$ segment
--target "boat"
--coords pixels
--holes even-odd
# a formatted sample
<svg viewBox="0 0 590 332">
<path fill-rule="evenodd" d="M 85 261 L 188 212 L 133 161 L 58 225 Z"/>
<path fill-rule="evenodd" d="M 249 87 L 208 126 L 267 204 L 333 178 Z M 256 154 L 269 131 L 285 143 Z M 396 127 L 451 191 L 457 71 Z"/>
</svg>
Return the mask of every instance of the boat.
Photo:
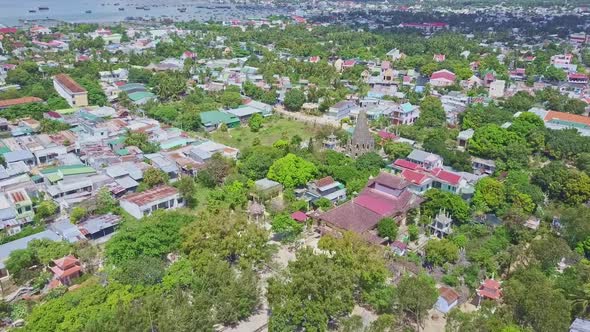
<svg viewBox="0 0 590 332">
<path fill-rule="evenodd" d="M 126 9 L 123 7 L 119 7 L 118 9 L 119 11 L 123 11 Z"/>
<path fill-rule="evenodd" d="M 28 11 L 30 13 L 36 13 L 37 11 L 33 9 Z"/>
<path fill-rule="evenodd" d="M 92 12 L 92 10 L 86 10 L 85 13 L 87 14 L 91 14 Z"/>
<path fill-rule="evenodd" d="M 178 11 L 182 13 L 186 12 L 187 10 L 187 8 L 183 7 L 185 8 L 178 8 Z"/>
<path fill-rule="evenodd" d="M 49 10 L 49 7 L 44 6 L 40 6 L 39 8 L 38 6 L 38 10 L 42 11 L 46 11 Z"/>
</svg>

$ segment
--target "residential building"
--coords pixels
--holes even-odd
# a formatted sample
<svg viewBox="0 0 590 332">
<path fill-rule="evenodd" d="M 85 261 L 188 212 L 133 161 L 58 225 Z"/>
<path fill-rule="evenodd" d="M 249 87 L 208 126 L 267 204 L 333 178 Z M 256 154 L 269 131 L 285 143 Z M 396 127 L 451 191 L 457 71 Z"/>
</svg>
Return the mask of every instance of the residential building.
<svg viewBox="0 0 590 332">
<path fill-rule="evenodd" d="M 32 103 L 38 103 L 43 102 L 43 100 L 37 97 L 21 97 L 23 98 L 8 99 L 4 100 L 0 100 L 0 110 L 8 108 L 14 106 L 27 104 Z"/>
<path fill-rule="evenodd" d="M 126 195 L 121 198 L 120 205 L 127 213 L 138 219 L 151 214 L 155 211 L 161 209 L 175 209 L 184 206 L 184 202 L 176 188 L 166 185 L 165 185 L 150 189 L 140 193 L 135 193 Z"/>
<path fill-rule="evenodd" d="M 456 75 L 452 72 L 445 69 L 443 70 L 437 71 L 432 74 L 430 78 L 430 84 L 435 87 L 443 87 L 450 86 L 454 84 L 456 79 Z"/>
<path fill-rule="evenodd" d="M 351 110 L 357 107 L 355 103 L 351 101 L 341 101 L 329 108 L 327 114 L 331 117 L 340 120 L 344 118 L 349 116 L 351 112 Z"/>
<path fill-rule="evenodd" d="M 305 195 L 312 201 L 323 198 L 327 199 L 333 203 L 337 203 L 346 200 L 346 190 L 345 186 L 341 183 L 335 180 L 330 176 L 328 176 L 323 178 L 316 181 L 310 182 L 308 185 L 307 191 Z"/>
<path fill-rule="evenodd" d="M 491 82 L 489 86 L 489 97 L 494 99 L 496 98 L 500 98 L 504 97 L 505 90 L 506 86 L 506 81 L 502 80 L 496 80 L 492 82 Z"/>
<path fill-rule="evenodd" d="M 436 309 L 445 314 L 447 313 L 454 307 L 458 304 L 459 298 L 459 294 L 453 289 L 449 287 L 441 287 L 438 289 L 440 295 L 435 305 Z"/>
<path fill-rule="evenodd" d="M 16 211 L 16 219 L 22 219 L 30 221 L 32 220 L 34 216 L 33 203 L 31 199 L 25 189 L 18 189 L 6 192 L 6 196 L 7 196 L 11 204 Z"/>
<path fill-rule="evenodd" d="M 119 224 L 121 220 L 120 216 L 112 214 L 104 214 L 106 215 L 95 216 L 85 220 L 77 224 L 77 226 L 81 233 L 89 240 L 95 240 L 110 234 L 114 232 L 116 228 Z"/>
<path fill-rule="evenodd" d="M 472 138 L 475 132 L 473 129 L 470 128 L 460 132 L 459 133 L 457 137 L 457 144 L 459 148 L 460 149 L 465 150 L 467 149 L 469 140 Z"/>
<path fill-rule="evenodd" d="M 416 149 L 413 149 L 411 153 L 405 159 L 420 166 L 426 170 L 431 170 L 437 168 L 441 168 L 443 165 L 443 160 L 441 156 L 431 153 Z"/>
<path fill-rule="evenodd" d="M 471 157 L 472 167 L 474 171 L 474 173 L 479 174 L 486 174 L 491 175 L 495 172 L 496 168 L 496 165 L 494 161 L 475 157 Z"/>
<path fill-rule="evenodd" d="M 590 136 L 590 117 L 568 113 L 553 111 L 548 111 L 538 108 L 533 108 L 528 111 L 537 114 L 545 123 L 545 127 L 556 130 L 568 129 L 572 128 L 577 130 L 581 136 Z"/>
<path fill-rule="evenodd" d="M 401 105 L 395 108 L 391 114 L 392 122 L 393 125 L 409 125 L 414 123 L 418 119 L 420 112 L 419 107 L 412 104 L 408 102 Z"/>
<path fill-rule="evenodd" d="M 577 71 L 577 65 L 572 63 L 574 56 L 573 54 L 560 54 L 552 56 L 550 60 L 550 64 L 557 68 L 562 69 L 568 72 L 573 73 Z"/>
<path fill-rule="evenodd" d="M 70 106 L 75 107 L 81 107 L 88 106 L 88 98 L 87 91 L 68 75 L 66 74 L 59 74 L 53 77 L 53 84 L 55 89 L 57 93 L 67 101 Z"/>
<path fill-rule="evenodd" d="M 233 114 L 227 112 L 217 111 L 207 111 L 199 114 L 202 123 L 204 127 L 207 131 L 212 131 L 220 127 L 220 125 L 225 124 L 229 128 L 234 128 L 240 126 L 240 119 Z"/>
<path fill-rule="evenodd" d="M 582 73 L 569 73 L 568 76 L 568 82 L 574 84 L 587 84 L 588 82 L 588 76 Z"/>
</svg>

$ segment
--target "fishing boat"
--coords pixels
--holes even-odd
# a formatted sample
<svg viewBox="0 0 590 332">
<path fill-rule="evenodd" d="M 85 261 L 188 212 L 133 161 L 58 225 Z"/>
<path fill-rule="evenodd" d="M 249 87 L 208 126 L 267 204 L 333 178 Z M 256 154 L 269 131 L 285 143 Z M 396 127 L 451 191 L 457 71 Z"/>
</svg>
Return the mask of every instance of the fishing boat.
<svg viewBox="0 0 590 332">
<path fill-rule="evenodd" d="M 42 11 L 46 11 L 49 10 L 49 7 L 44 6 L 40 6 L 39 8 L 38 6 L 38 10 Z"/>
<path fill-rule="evenodd" d="M 187 10 L 188 9 L 184 7 L 182 8 L 178 8 L 178 11 L 182 13 L 186 12 Z"/>
<path fill-rule="evenodd" d="M 87 14 L 91 14 L 92 12 L 92 10 L 86 10 L 85 13 Z"/>
<path fill-rule="evenodd" d="M 30 13 L 36 13 L 37 11 L 33 9 L 28 11 Z"/>
<path fill-rule="evenodd" d="M 126 9 L 123 7 L 119 7 L 118 9 L 119 11 L 123 11 Z"/>
</svg>

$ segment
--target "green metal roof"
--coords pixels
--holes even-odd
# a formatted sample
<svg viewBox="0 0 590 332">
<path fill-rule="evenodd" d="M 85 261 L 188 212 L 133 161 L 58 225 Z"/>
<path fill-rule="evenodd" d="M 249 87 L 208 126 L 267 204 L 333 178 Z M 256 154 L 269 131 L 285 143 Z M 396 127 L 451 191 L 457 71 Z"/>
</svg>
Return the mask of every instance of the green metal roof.
<svg viewBox="0 0 590 332">
<path fill-rule="evenodd" d="M 118 88 L 122 91 L 124 91 L 126 92 L 130 90 L 137 89 L 145 89 L 145 87 L 143 84 L 137 83 L 128 83 L 130 84 L 126 84 Z"/>
<path fill-rule="evenodd" d="M 84 165 L 66 165 L 64 166 L 63 166 L 48 168 L 41 170 L 40 172 L 45 175 L 60 172 L 64 175 L 70 175 L 90 173 L 95 173 L 96 171 L 92 168 L 88 166 Z"/>
<path fill-rule="evenodd" d="M 124 143 L 126 138 L 124 136 L 120 136 L 120 137 L 113 139 L 109 140 L 107 143 L 111 145 L 125 144 Z"/>
<path fill-rule="evenodd" d="M 96 170 L 91 167 L 87 166 L 79 166 L 76 168 L 74 168 L 60 169 L 60 173 L 61 173 L 65 176 L 78 175 L 85 174 L 96 173 Z"/>
<path fill-rule="evenodd" d="M 0 149 L 0 154 L 5 154 L 3 153 L 11 152 L 11 151 L 8 147 L 4 146 L 1 146 Z"/>
<path fill-rule="evenodd" d="M 125 148 L 117 150 L 116 149 L 115 153 L 120 156 L 124 156 L 129 155 L 129 150 Z"/>
<path fill-rule="evenodd" d="M 235 116 L 231 114 L 225 112 L 215 111 L 204 112 L 200 113 L 201 122 L 206 125 L 216 125 L 222 123 L 228 124 L 235 123 L 239 122 L 239 119 Z"/>
<path fill-rule="evenodd" d="M 152 98 L 156 96 L 153 93 L 149 92 L 135 92 L 128 95 L 128 97 L 134 102 L 147 98 Z"/>
<path fill-rule="evenodd" d="M 58 181 L 63 179 L 63 175 L 62 177 L 61 173 L 52 173 L 47 176 L 47 179 L 52 183 L 54 183 Z"/>
</svg>

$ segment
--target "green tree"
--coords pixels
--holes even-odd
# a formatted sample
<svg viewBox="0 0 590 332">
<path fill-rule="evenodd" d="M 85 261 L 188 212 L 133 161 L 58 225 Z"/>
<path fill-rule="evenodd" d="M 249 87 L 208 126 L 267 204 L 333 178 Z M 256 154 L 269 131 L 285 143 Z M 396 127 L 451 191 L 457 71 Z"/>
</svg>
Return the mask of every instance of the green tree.
<svg viewBox="0 0 590 332">
<path fill-rule="evenodd" d="M 138 286 L 136 285 L 148 286 L 155 285 L 161 282 L 165 274 L 166 266 L 165 262 L 160 257 L 141 256 L 135 259 L 125 261 L 118 265 L 112 274 L 113 279 L 125 285 L 131 285 Z"/>
<path fill-rule="evenodd" d="M 302 106 L 305 102 L 305 96 L 303 92 L 299 89 L 290 89 L 285 95 L 284 105 L 288 111 L 295 112 L 300 110 Z"/>
<path fill-rule="evenodd" d="M 77 223 L 84 218 L 87 214 L 88 213 L 86 209 L 82 207 L 74 207 L 70 213 L 70 221 L 75 224 Z"/>
<path fill-rule="evenodd" d="M 162 257 L 169 253 L 179 249 L 182 242 L 182 237 L 180 229 L 195 220 L 195 216 L 177 211 L 156 211 L 151 215 L 142 219 L 142 221 L 131 221 L 125 223 L 106 245 L 105 252 L 107 262 L 116 266 L 122 262 L 129 260 L 136 260 L 139 256 Z"/>
<path fill-rule="evenodd" d="M 118 201 L 112 195 L 107 187 L 101 187 L 97 193 L 96 204 L 96 208 L 95 212 L 99 214 L 114 213 L 117 208 L 119 204 Z"/>
<path fill-rule="evenodd" d="M 179 180 L 175 184 L 184 200 L 187 207 L 192 208 L 196 207 L 197 203 L 195 196 L 197 190 L 193 176 L 181 176 Z"/>
<path fill-rule="evenodd" d="M 485 177 L 476 184 L 475 189 L 475 193 L 473 199 L 473 205 L 480 211 L 484 212 L 497 211 L 506 204 L 506 197 L 504 184 L 493 178 L 489 177 Z"/>
<path fill-rule="evenodd" d="M 265 146 L 255 146 L 245 149 L 240 155 L 240 163 L 238 164 L 239 172 L 244 175 L 253 180 L 257 180 L 263 178 L 267 175 L 269 169 L 276 160 L 283 156 L 283 151 L 280 150 L 273 147 Z"/>
<path fill-rule="evenodd" d="M 262 128 L 263 124 L 263 118 L 261 114 L 257 113 L 256 112 L 249 120 L 249 126 L 252 132 L 257 132 Z"/>
<path fill-rule="evenodd" d="M 416 122 L 415 125 L 422 128 L 427 127 L 435 128 L 436 127 L 443 127 L 446 123 L 446 115 L 443 108 L 442 103 L 437 97 L 431 96 L 426 96 L 420 105 L 420 116 Z"/>
<path fill-rule="evenodd" d="M 56 214 L 58 210 L 58 206 L 53 201 L 47 200 L 43 200 L 37 205 L 35 213 L 36 218 L 43 220 L 50 217 L 55 215 Z"/>
<path fill-rule="evenodd" d="M 279 214 L 272 219 L 271 226 L 272 231 L 280 235 L 282 240 L 289 241 L 294 239 L 298 235 L 302 232 L 304 225 L 296 221 L 287 214 Z"/>
<path fill-rule="evenodd" d="M 309 249 L 304 249 L 298 252 L 296 260 L 290 262 L 284 274 L 270 279 L 268 289 L 268 299 L 270 308 L 273 313 L 270 317 L 269 324 L 269 331 L 293 331 L 297 330 L 316 331 L 327 331 L 328 323 L 334 319 L 344 316 L 351 312 L 354 304 L 353 291 L 353 285 L 350 274 L 326 255 L 322 254 L 316 255 Z"/>
<path fill-rule="evenodd" d="M 432 308 L 438 297 L 438 290 L 436 289 L 435 282 L 431 277 L 423 273 L 421 273 L 414 277 L 406 276 L 402 277 L 398 285 L 397 291 L 398 301 L 401 310 L 408 312 L 411 314 L 416 322 L 418 331 L 420 331 L 422 322 L 428 310 Z"/>
<path fill-rule="evenodd" d="M 149 167 L 144 171 L 142 183 L 148 188 L 152 188 L 159 185 L 167 184 L 169 180 L 169 175 L 159 169 L 153 167 Z"/>
<path fill-rule="evenodd" d="M 570 305 L 563 294 L 558 290 L 553 287 L 552 282 L 539 270 L 534 268 L 520 269 L 503 285 L 504 299 L 505 303 L 512 312 L 516 321 L 523 326 L 529 326 L 535 331 L 556 331 L 567 330 L 569 324 L 569 320 L 563 317 L 569 317 L 570 309 Z"/>
<path fill-rule="evenodd" d="M 388 157 L 392 160 L 394 160 L 407 157 L 411 152 L 413 148 L 408 144 L 407 143 L 403 143 L 387 142 L 383 147 L 384 150 Z"/>
<path fill-rule="evenodd" d="M 269 179 L 277 181 L 288 188 L 293 188 L 305 184 L 312 179 L 318 172 L 316 166 L 312 163 L 293 154 L 289 153 L 286 156 L 276 160 L 270 168 L 267 176 Z"/>
<path fill-rule="evenodd" d="M 390 242 L 396 240 L 398 232 L 398 226 L 396 221 L 392 218 L 382 218 L 377 225 L 378 235 L 383 238 L 388 238 Z"/>
<path fill-rule="evenodd" d="M 430 263 L 438 266 L 442 266 L 446 263 L 454 263 L 458 260 L 459 256 L 459 248 L 451 241 L 447 239 L 443 239 L 439 240 L 430 240 L 427 244 L 425 248 L 426 256 L 426 260 Z"/>
<path fill-rule="evenodd" d="M 421 210 L 424 215 L 433 219 L 441 210 L 443 210 L 450 214 L 452 219 L 462 224 L 467 222 L 470 216 L 468 204 L 459 196 L 449 192 L 445 192 L 437 189 L 430 189 L 424 194 L 424 198 L 426 198 L 426 202 L 421 205 Z"/>
</svg>

